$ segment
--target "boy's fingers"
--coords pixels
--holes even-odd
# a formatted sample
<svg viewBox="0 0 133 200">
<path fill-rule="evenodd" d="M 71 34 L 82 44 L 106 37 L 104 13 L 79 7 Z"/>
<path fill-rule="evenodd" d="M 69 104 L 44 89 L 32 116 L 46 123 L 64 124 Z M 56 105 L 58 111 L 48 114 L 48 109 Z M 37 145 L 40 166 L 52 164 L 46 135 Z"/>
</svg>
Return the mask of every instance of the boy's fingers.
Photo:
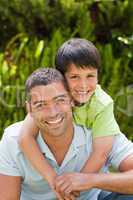
<svg viewBox="0 0 133 200">
<path fill-rule="evenodd" d="M 80 192 L 76 191 L 72 192 L 72 193 L 75 197 L 79 197 L 80 196 Z"/>
<path fill-rule="evenodd" d="M 63 200 L 63 198 L 58 192 L 54 190 L 55 193 L 58 200 Z"/>
</svg>

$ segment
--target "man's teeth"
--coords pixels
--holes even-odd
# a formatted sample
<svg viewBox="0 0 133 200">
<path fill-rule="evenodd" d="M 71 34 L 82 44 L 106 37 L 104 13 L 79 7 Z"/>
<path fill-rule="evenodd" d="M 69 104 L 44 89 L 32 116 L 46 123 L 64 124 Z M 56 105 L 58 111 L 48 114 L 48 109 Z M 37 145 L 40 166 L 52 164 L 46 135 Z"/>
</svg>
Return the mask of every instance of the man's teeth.
<svg viewBox="0 0 133 200">
<path fill-rule="evenodd" d="M 58 118 L 60 119 L 49 121 L 46 122 L 50 124 L 55 124 L 61 122 L 62 118 Z"/>
</svg>

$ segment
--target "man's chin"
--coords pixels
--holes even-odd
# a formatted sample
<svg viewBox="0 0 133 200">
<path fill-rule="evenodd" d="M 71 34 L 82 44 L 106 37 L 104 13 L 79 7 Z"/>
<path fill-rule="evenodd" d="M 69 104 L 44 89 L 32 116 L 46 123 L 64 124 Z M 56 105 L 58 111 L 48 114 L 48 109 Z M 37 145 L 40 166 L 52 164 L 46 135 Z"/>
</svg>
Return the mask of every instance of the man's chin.
<svg viewBox="0 0 133 200">
<path fill-rule="evenodd" d="M 58 129 L 50 130 L 49 131 L 49 135 L 50 135 L 55 138 L 59 138 L 60 137 L 64 134 L 64 131 L 60 130 L 59 131 L 59 127 Z"/>
</svg>

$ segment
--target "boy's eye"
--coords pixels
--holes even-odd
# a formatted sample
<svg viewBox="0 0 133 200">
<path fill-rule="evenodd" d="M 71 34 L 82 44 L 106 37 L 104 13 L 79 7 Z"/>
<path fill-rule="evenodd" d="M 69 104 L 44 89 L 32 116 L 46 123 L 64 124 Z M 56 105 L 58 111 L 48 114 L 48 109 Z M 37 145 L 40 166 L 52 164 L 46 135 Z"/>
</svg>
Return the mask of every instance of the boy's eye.
<svg viewBox="0 0 133 200">
<path fill-rule="evenodd" d="M 78 79 L 78 76 L 74 75 L 75 76 L 70 76 L 70 79 Z"/>
<path fill-rule="evenodd" d="M 88 75 L 87 78 L 92 78 L 96 76 L 93 75 Z"/>
</svg>

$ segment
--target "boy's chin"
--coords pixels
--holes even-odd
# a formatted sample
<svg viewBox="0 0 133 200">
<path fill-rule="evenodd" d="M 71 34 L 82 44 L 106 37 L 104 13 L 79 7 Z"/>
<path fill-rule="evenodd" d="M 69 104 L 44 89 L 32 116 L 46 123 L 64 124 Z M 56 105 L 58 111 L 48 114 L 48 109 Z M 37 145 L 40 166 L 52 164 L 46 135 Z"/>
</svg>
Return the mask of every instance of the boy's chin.
<svg viewBox="0 0 133 200">
<path fill-rule="evenodd" d="M 81 106 L 88 102 L 90 100 L 91 96 L 90 97 L 83 99 L 77 100 L 79 99 L 74 100 L 74 105 L 77 106 Z"/>
<path fill-rule="evenodd" d="M 88 102 L 88 100 L 84 101 L 79 101 L 75 100 L 74 103 L 75 106 L 81 106 Z"/>
</svg>

